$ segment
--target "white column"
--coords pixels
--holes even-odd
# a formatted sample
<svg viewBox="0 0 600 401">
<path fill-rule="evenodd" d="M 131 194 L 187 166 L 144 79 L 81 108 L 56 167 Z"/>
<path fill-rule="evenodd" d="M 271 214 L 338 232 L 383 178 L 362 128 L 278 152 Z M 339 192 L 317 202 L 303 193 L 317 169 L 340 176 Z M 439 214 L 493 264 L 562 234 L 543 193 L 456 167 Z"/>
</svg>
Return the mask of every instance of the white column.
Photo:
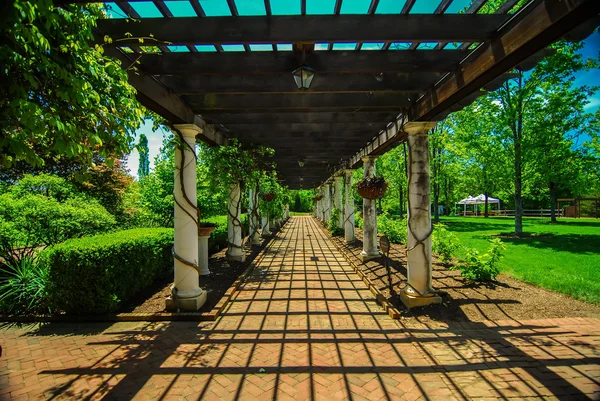
<svg viewBox="0 0 600 401">
<path fill-rule="evenodd" d="M 323 199 L 316 201 L 317 214 L 317 218 L 321 220 L 323 220 Z M 323 192 L 321 187 L 320 186 L 317 190 L 317 196 L 322 196 L 323 194 Z"/>
<path fill-rule="evenodd" d="M 421 306 L 442 302 L 441 298 L 434 292 L 431 282 L 432 274 L 432 263 L 431 234 L 432 230 L 431 219 L 429 148 L 428 131 L 436 126 L 435 122 L 406 123 L 403 130 L 407 133 L 408 153 L 408 198 L 409 202 L 408 215 L 408 237 L 407 268 L 408 272 L 407 283 L 401 294 L 401 299 L 407 307 Z"/>
<path fill-rule="evenodd" d="M 269 224 L 268 212 L 261 215 L 262 229 L 261 234 L 263 238 L 265 238 L 271 235 Z"/>
<path fill-rule="evenodd" d="M 256 245 L 260 244 L 260 238 L 258 230 L 260 225 L 258 211 L 258 190 L 251 188 L 248 190 L 249 200 L 248 214 L 249 228 L 249 240 L 252 245 Z"/>
<path fill-rule="evenodd" d="M 335 176 L 334 179 L 334 204 L 335 208 L 339 210 L 338 228 L 343 229 L 344 227 L 344 217 L 343 202 L 342 198 L 343 194 L 342 185 L 343 176 Z"/>
<path fill-rule="evenodd" d="M 363 262 L 379 257 L 379 253 L 377 243 L 377 230 L 376 207 L 376 200 L 367 199 L 363 199 L 363 250 L 361 253 L 361 258 Z M 364 178 L 373 177 L 375 176 L 375 156 L 367 156 L 362 158 L 364 169 Z"/>
<path fill-rule="evenodd" d="M 330 189 L 331 185 L 329 183 L 325 183 L 324 186 L 324 195 L 323 200 L 324 204 L 323 211 L 324 209 L 324 214 L 323 218 L 325 222 L 328 222 L 331 216 L 331 193 Z"/>
<path fill-rule="evenodd" d="M 175 136 L 182 142 L 175 149 L 174 192 L 175 203 L 174 214 L 174 289 L 176 306 L 183 310 L 198 310 L 206 301 L 206 292 L 199 287 L 198 259 L 199 255 L 198 248 L 198 222 L 199 214 L 196 206 L 197 202 L 196 191 L 196 164 L 195 149 L 196 135 L 203 132 L 198 126 L 191 124 L 175 125 Z"/>
<path fill-rule="evenodd" d="M 208 242 L 210 235 L 210 233 L 214 230 L 210 229 L 203 228 L 199 230 L 198 239 L 198 263 L 200 272 L 199 273 L 202 277 L 210 274 L 208 262 L 209 261 Z"/>
<path fill-rule="evenodd" d="M 236 182 L 230 186 L 229 193 L 228 216 L 228 249 L 226 255 L 228 260 L 233 261 L 239 261 L 241 262 L 245 260 L 245 253 L 242 247 L 242 236 L 241 213 L 241 192 L 240 183 Z"/>
<path fill-rule="evenodd" d="M 344 219 L 345 223 L 344 225 L 345 235 L 345 239 L 346 243 L 350 243 L 355 241 L 355 233 L 354 210 L 354 202 L 352 188 L 352 180 L 353 170 L 351 169 L 344 170 L 345 180 L 345 196 Z"/>
</svg>

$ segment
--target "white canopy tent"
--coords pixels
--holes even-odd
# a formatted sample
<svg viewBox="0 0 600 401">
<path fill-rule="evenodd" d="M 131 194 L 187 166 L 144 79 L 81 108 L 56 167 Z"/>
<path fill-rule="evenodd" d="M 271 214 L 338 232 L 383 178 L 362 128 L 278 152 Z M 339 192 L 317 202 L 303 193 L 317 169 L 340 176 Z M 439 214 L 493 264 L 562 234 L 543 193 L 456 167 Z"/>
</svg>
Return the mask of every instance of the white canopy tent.
<svg viewBox="0 0 600 401">
<path fill-rule="evenodd" d="M 464 205 L 463 216 L 467 216 L 467 205 L 473 205 L 473 215 L 478 215 L 478 205 L 483 204 L 486 202 L 484 193 L 479 195 L 473 198 L 470 194 L 467 198 L 461 200 L 461 201 L 457 202 L 457 205 Z M 500 207 L 500 201 L 499 199 L 488 196 L 487 200 L 488 204 L 497 204 L 497 210 L 499 213 Z"/>
</svg>

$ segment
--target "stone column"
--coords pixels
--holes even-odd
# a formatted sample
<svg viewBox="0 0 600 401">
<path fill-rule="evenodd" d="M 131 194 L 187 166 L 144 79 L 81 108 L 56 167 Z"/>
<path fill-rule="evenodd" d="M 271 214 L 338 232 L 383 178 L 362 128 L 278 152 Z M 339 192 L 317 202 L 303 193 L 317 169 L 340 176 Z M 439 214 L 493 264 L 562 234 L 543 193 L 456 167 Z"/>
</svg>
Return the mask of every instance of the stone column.
<svg viewBox="0 0 600 401">
<path fill-rule="evenodd" d="M 263 238 L 269 237 L 271 235 L 269 222 L 268 213 L 264 213 L 261 217 L 262 227 L 261 234 Z"/>
<path fill-rule="evenodd" d="M 258 230 L 260 225 L 258 211 L 258 190 L 251 188 L 248 190 L 249 200 L 248 214 L 249 228 L 249 240 L 252 245 L 256 245 L 260 244 L 260 238 Z"/>
<path fill-rule="evenodd" d="M 245 259 L 245 253 L 242 247 L 242 236 L 241 213 L 241 190 L 240 183 L 236 182 L 230 186 L 229 193 L 228 216 L 228 249 L 226 253 L 227 259 L 230 261 L 238 261 L 243 262 Z"/>
<path fill-rule="evenodd" d="M 208 262 L 209 261 L 208 242 L 211 232 L 214 230 L 212 229 L 203 228 L 199 230 L 198 237 L 198 251 L 199 275 L 204 276 L 209 275 L 210 273 Z"/>
<path fill-rule="evenodd" d="M 323 220 L 323 199 L 316 201 L 317 214 L 317 218 L 320 220 Z M 322 188 L 320 187 L 318 188 L 317 189 L 317 196 L 322 196 L 323 194 Z"/>
<path fill-rule="evenodd" d="M 343 197 L 342 184 L 343 176 L 335 176 L 334 179 L 334 204 L 335 208 L 339 210 L 338 228 L 343 229 L 344 227 L 344 213 L 342 195 Z"/>
<path fill-rule="evenodd" d="M 355 241 L 355 233 L 354 210 L 354 202 L 352 188 L 352 180 L 353 170 L 351 169 L 344 170 L 345 186 L 345 191 L 344 224 L 345 235 L 345 239 L 346 243 L 350 243 Z"/>
<path fill-rule="evenodd" d="M 363 250 L 361 253 L 361 258 L 363 262 L 379 257 L 377 241 L 377 230 L 376 207 L 376 200 L 367 199 L 363 199 Z M 375 156 L 366 156 L 362 158 L 364 167 L 364 178 L 373 177 L 375 176 Z"/>
<path fill-rule="evenodd" d="M 431 218 L 430 179 L 429 154 L 428 131 L 436 126 L 436 122 L 417 122 L 405 124 L 404 130 L 407 134 L 408 152 L 408 205 L 408 237 L 407 268 L 408 272 L 407 283 L 401 293 L 401 299 L 407 307 L 423 306 L 436 303 L 441 303 L 441 298 L 434 291 L 431 284 L 432 272 L 432 262 L 431 235 L 432 231 Z"/>
<path fill-rule="evenodd" d="M 330 189 L 331 185 L 330 183 L 325 183 L 324 186 L 324 195 L 323 199 L 324 205 L 324 214 L 323 218 L 324 222 L 328 222 L 331 216 L 331 193 Z"/>
<path fill-rule="evenodd" d="M 199 214 L 197 209 L 196 184 L 196 163 L 195 148 L 196 136 L 203 131 L 194 124 L 175 125 L 175 135 L 181 142 L 180 146 L 175 147 L 174 194 L 175 203 L 174 214 L 174 288 L 176 307 L 183 310 L 198 310 L 206 301 L 206 292 L 199 287 L 198 256 L 198 222 Z"/>
</svg>

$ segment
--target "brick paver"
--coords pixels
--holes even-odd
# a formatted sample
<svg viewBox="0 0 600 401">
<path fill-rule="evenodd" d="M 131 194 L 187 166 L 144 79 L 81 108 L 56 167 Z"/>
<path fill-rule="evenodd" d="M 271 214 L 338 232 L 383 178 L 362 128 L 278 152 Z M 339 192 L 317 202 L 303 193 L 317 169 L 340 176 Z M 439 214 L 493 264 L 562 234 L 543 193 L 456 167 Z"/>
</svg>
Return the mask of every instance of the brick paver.
<svg viewBox="0 0 600 401">
<path fill-rule="evenodd" d="M 100 399 L 307 400 L 416 400 L 491 399 L 495 398 L 600 399 L 600 320 L 579 318 L 536 321 L 507 321 L 459 323 L 409 323 L 391 320 L 377 305 L 372 295 L 311 217 L 294 217 L 258 258 L 257 266 L 249 279 L 234 296 L 220 319 L 213 323 L 172 322 L 97 324 L 54 324 L 41 327 L 9 328 L 0 332 L 4 355 L 0 360 L 0 399 Z"/>
</svg>

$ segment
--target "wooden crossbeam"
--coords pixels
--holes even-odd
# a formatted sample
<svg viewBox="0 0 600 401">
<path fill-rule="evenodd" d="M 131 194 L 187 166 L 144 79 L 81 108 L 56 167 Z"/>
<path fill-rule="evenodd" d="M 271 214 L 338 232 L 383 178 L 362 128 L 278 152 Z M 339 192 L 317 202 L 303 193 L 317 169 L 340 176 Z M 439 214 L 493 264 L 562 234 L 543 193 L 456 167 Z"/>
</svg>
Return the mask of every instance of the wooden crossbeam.
<svg viewBox="0 0 600 401">
<path fill-rule="evenodd" d="M 297 93 L 293 95 L 283 94 L 222 94 L 190 95 L 182 96 L 182 99 L 196 111 L 201 113 L 205 110 L 229 110 L 233 109 L 244 110 L 262 109 L 267 110 L 283 110 L 288 109 L 307 110 L 323 108 L 336 109 L 347 109 L 351 110 L 363 108 L 372 109 L 398 109 L 411 105 L 408 94 L 402 93 L 373 93 L 325 94 Z"/>
<path fill-rule="evenodd" d="M 149 54 L 142 57 L 140 67 L 143 72 L 152 75 L 180 75 L 191 76 L 195 75 L 250 74 L 278 74 L 289 73 L 303 64 L 301 58 L 290 52 L 258 52 L 184 53 L 174 52 L 169 54 Z M 452 71 L 458 63 L 468 55 L 468 51 L 452 51 L 416 50 L 411 52 L 401 51 L 322 52 L 307 53 L 305 62 L 317 72 L 316 80 L 321 78 L 321 74 L 338 73 L 371 73 L 378 74 L 385 71 L 401 73 L 440 72 Z"/>
<path fill-rule="evenodd" d="M 262 113 L 249 111 L 240 113 L 230 112 L 204 112 L 203 115 L 208 121 L 227 125 L 230 124 L 264 124 L 268 123 L 279 124 L 302 123 L 308 124 L 313 123 L 325 124 L 330 123 L 378 123 L 391 120 L 398 112 L 357 111 L 348 112 L 312 112 L 308 113 L 300 112 L 268 112 Z"/>
<path fill-rule="evenodd" d="M 371 133 L 375 132 L 382 128 L 386 123 L 378 122 L 354 123 L 341 122 L 339 123 L 273 123 L 251 124 L 230 123 L 225 125 L 227 129 L 237 134 L 242 133 L 264 133 L 269 132 L 292 133 L 326 133 L 333 137 L 335 133 L 341 134 L 344 139 L 350 139 L 348 133 L 357 131 Z"/>
<path fill-rule="evenodd" d="M 541 0 L 531 3 L 515 15 L 513 19 L 500 30 L 494 40 L 484 45 L 474 54 L 461 63 L 458 69 L 437 85 L 419 100 L 411 111 L 411 120 L 427 121 L 432 119 L 456 102 L 476 91 L 484 85 L 566 34 L 579 24 L 597 15 L 600 11 L 600 2 L 593 0 L 572 0 L 568 2 L 557 0 Z"/>
<path fill-rule="evenodd" d="M 170 75 L 160 76 L 159 80 L 176 94 L 229 93 L 282 93 L 297 92 L 297 88 L 289 72 L 280 74 L 230 75 Z M 412 74 L 395 74 L 391 73 L 371 74 L 317 74 L 313 81 L 310 89 L 311 93 L 372 92 L 400 91 L 405 92 L 424 92 L 435 84 L 444 74 L 439 72 L 416 72 Z"/>
<path fill-rule="evenodd" d="M 495 30 L 506 21 L 507 16 L 503 15 L 431 14 L 407 14 L 403 15 L 333 15 L 245 17 L 229 17 L 209 18 L 191 17 L 167 19 L 141 19 L 139 23 L 132 24 L 120 19 L 109 19 L 97 21 L 100 32 L 123 40 L 121 44 L 129 44 L 125 33 L 131 33 L 132 37 L 129 41 L 134 42 L 136 37 L 143 37 L 151 34 L 159 40 L 180 44 L 226 43 L 324 42 L 354 42 L 411 41 L 474 42 L 488 40 Z"/>
</svg>

